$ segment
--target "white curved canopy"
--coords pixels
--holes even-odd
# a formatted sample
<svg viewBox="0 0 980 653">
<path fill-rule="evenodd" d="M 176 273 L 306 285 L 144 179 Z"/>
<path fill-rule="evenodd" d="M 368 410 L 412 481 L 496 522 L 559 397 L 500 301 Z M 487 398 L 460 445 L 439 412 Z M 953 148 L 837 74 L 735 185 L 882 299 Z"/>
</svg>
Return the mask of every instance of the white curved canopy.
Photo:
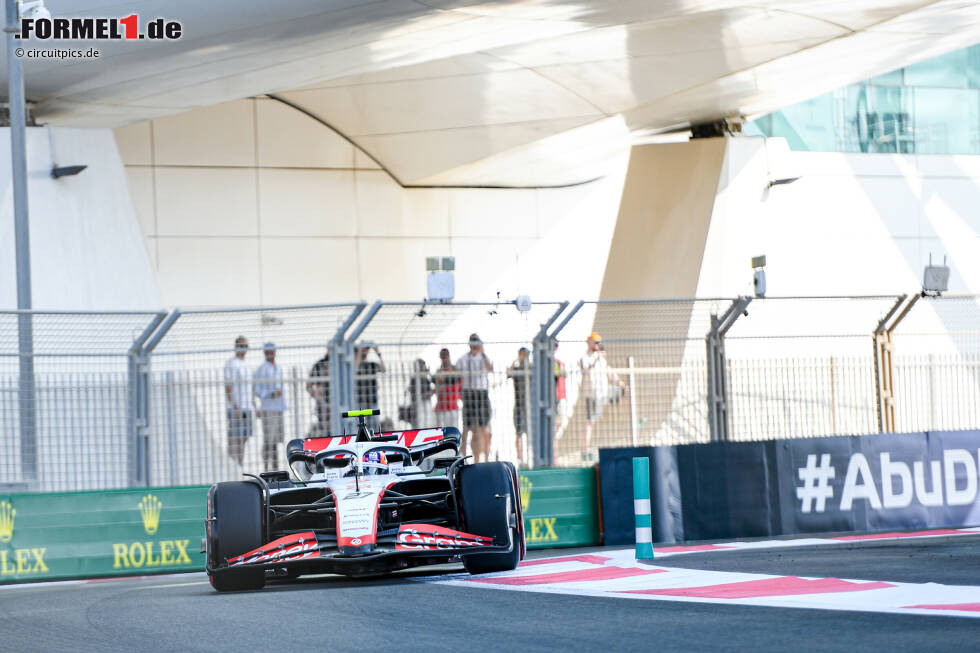
<svg viewBox="0 0 980 653">
<path fill-rule="evenodd" d="M 129 41 L 87 42 L 103 52 L 97 60 L 24 60 L 28 97 L 37 104 L 38 121 L 77 126 L 116 126 L 253 95 L 274 94 L 323 120 L 375 157 L 404 185 L 550 185 L 580 182 L 604 173 L 606 157 L 628 145 L 631 137 L 729 117 L 758 115 L 845 84 L 980 41 L 980 4 L 971 1 L 815 0 L 762 0 L 752 3 L 721 0 L 532 0 L 472 2 L 465 0 L 300 0 L 243 4 L 240 0 L 105 2 L 93 0 L 47 0 L 53 16 L 123 17 L 136 11 L 143 21 L 159 16 L 181 21 L 185 36 L 173 42 Z"/>
</svg>

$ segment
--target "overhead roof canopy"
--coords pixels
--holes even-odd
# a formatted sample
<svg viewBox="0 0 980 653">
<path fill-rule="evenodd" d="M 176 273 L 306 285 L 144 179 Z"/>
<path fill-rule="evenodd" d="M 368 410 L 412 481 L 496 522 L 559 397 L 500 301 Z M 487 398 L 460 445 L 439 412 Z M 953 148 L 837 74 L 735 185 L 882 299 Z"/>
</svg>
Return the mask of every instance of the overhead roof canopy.
<svg viewBox="0 0 980 653">
<path fill-rule="evenodd" d="M 580 182 L 601 174 L 609 154 L 621 151 L 637 134 L 661 132 L 727 117 L 758 115 L 845 84 L 980 41 L 980 3 L 958 0 L 761 0 L 751 3 L 728 0 L 522 0 L 475 2 L 464 0 L 297 0 L 243 4 L 240 0 L 150 0 L 122 3 L 87 0 L 48 0 L 52 16 L 123 17 L 136 12 L 142 22 L 161 16 L 183 23 L 183 37 L 175 41 L 35 42 L 37 47 L 99 48 L 99 59 L 24 59 L 28 98 L 36 103 L 38 121 L 69 126 L 117 126 L 253 95 L 274 94 L 327 123 L 376 158 L 404 185 L 549 185 Z"/>
</svg>

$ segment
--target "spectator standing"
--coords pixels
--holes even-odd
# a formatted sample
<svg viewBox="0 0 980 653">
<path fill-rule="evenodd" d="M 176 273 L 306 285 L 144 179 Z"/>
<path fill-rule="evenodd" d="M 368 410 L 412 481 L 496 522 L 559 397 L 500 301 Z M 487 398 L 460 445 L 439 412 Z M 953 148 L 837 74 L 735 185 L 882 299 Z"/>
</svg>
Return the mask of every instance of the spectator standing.
<svg viewBox="0 0 980 653">
<path fill-rule="evenodd" d="M 240 465 L 242 464 L 245 444 L 252 433 L 252 372 L 245 360 L 248 349 L 248 340 L 243 336 L 239 336 L 234 342 L 234 354 L 225 364 L 224 373 L 226 404 L 228 451 L 229 457 Z"/>
<path fill-rule="evenodd" d="M 433 375 L 436 396 L 435 419 L 437 426 L 451 426 L 459 428 L 459 403 L 461 395 L 461 378 L 451 360 L 448 348 L 444 348 L 439 351 L 440 365 Z"/>
<path fill-rule="evenodd" d="M 330 431 L 330 357 L 329 350 L 323 357 L 315 362 L 310 373 L 310 380 L 306 385 L 307 392 L 313 397 L 314 401 L 315 420 L 311 432 L 316 435 L 327 435 Z"/>
<path fill-rule="evenodd" d="M 431 400 L 434 393 L 434 388 L 431 375 L 425 361 L 420 358 L 413 362 L 412 376 L 407 390 L 411 407 L 410 422 L 413 428 L 422 428 L 434 426 L 433 410 Z"/>
<path fill-rule="evenodd" d="M 560 440 L 568 421 L 567 408 L 567 371 L 564 362 L 557 358 L 558 346 L 558 342 L 554 342 L 554 349 L 555 354 L 554 361 L 554 368 L 556 399 L 556 414 L 558 418 L 555 422 L 555 440 Z"/>
<path fill-rule="evenodd" d="M 355 375 L 358 406 L 359 410 L 379 408 L 378 380 L 378 375 L 387 371 L 378 346 L 364 344 L 356 348 L 356 359 L 357 363 Z M 378 416 L 371 416 L 366 419 L 367 428 L 377 433 L 380 422 Z M 377 360 L 368 360 L 368 356 L 372 350 L 375 352 Z"/>
<path fill-rule="evenodd" d="M 521 347 L 518 351 L 518 357 L 507 371 L 507 376 L 513 380 L 514 390 L 514 402 L 513 417 L 516 435 L 515 444 L 518 463 L 523 463 L 523 438 L 527 433 L 527 426 L 529 421 L 528 410 L 530 403 L 529 395 L 531 374 L 530 353 L 528 347 Z"/>
<path fill-rule="evenodd" d="M 283 392 L 283 375 L 281 367 L 276 363 L 276 348 L 274 342 L 266 342 L 263 348 L 265 362 L 256 369 L 254 376 L 254 392 L 261 402 L 259 414 L 263 429 L 263 457 L 266 470 L 274 470 L 278 468 L 278 444 L 283 441 L 283 414 L 287 409 L 286 401 Z"/>
<path fill-rule="evenodd" d="M 489 459 L 491 435 L 489 427 L 491 408 L 489 397 L 489 373 L 493 371 L 493 366 L 483 350 L 483 342 L 474 332 L 469 339 L 470 351 L 459 358 L 455 366 L 461 377 L 461 392 L 463 404 L 463 434 L 462 455 L 466 455 L 465 439 L 468 432 L 473 434 L 473 450 L 474 462 L 480 462 L 480 453 L 484 455 L 485 460 Z"/>
<path fill-rule="evenodd" d="M 610 384 L 615 383 L 625 392 L 626 388 L 625 384 L 608 365 L 605 353 L 600 346 L 602 339 L 600 334 L 592 331 L 587 340 L 587 352 L 580 362 L 583 389 L 586 403 L 586 426 L 583 456 L 588 457 L 593 426 L 601 418 L 604 408 L 610 397 Z"/>
</svg>

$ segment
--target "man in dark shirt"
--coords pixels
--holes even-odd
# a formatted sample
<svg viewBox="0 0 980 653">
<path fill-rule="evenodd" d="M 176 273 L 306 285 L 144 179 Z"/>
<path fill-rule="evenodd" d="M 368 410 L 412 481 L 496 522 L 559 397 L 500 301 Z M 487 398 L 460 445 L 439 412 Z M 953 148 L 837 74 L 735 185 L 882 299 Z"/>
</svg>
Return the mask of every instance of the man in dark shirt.
<svg viewBox="0 0 980 653">
<path fill-rule="evenodd" d="M 325 435 L 330 433 L 330 385 L 329 374 L 330 358 L 328 352 L 313 365 L 310 374 L 310 380 L 306 385 L 306 389 L 315 401 L 315 421 L 311 431 L 317 435 Z"/>
<path fill-rule="evenodd" d="M 371 409 L 378 408 L 379 403 L 378 382 L 378 375 L 385 372 L 385 366 L 379 350 L 377 346 L 364 344 L 356 348 L 356 357 L 357 365 L 355 375 L 355 385 L 358 404 L 357 409 Z M 379 420 L 378 416 L 372 416 L 366 419 L 367 427 L 376 432 L 378 430 Z M 375 353 L 377 360 L 368 360 L 368 356 L 372 349 Z"/>
<path fill-rule="evenodd" d="M 518 462 L 523 463 L 523 438 L 527 433 L 529 417 L 528 410 L 530 403 L 529 393 L 531 378 L 531 368 L 529 356 L 530 352 L 527 347 L 521 347 L 518 352 L 518 358 L 507 371 L 507 376 L 513 380 L 515 396 L 513 415 L 516 435 L 515 443 Z"/>
</svg>

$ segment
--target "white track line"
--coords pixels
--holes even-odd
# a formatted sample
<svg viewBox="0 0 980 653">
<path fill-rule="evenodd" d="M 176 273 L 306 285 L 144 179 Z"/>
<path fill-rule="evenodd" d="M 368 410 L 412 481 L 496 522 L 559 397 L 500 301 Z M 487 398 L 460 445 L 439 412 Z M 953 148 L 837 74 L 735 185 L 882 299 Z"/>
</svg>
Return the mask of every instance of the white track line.
<svg viewBox="0 0 980 653">
<path fill-rule="evenodd" d="M 778 607 L 969 617 L 980 618 L 980 587 L 919 583 L 888 582 L 671 568 L 634 560 L 634 549 L 609 549 L 593 553 L 529 560 L 513 571 L 473 576 L 462 574 L 412 579 L 419 582 L 506 590 L 654 600 Z M 775 540 L 756 542 L 733 542 L 715 545 L 706 550 L 713 552 L 820 544 L 840 544 L 852 541 L 829 538 L 802 538 L 797 540 Z M 980 529 L 958 529 L 954 531 L 905 533 L 885 537 L 873 536 L 861 541 L 890 541 L 903 539 L 976 534 Z M 700 547 L 682 547 L 658 551 L 657 558 L 705 550 Z"/>
</svg>

